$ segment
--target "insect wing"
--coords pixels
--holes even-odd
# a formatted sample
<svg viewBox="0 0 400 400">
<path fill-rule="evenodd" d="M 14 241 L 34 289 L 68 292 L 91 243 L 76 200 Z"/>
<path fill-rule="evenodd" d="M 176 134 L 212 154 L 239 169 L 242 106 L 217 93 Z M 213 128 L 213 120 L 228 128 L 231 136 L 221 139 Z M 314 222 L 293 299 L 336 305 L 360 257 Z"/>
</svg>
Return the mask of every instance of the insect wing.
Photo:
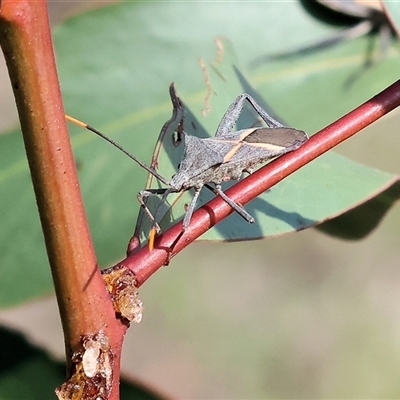
<svg viewBox="0 0 400 400">
<path fill-rule="evenodd" d="M 242 151 L 248 148 L 254 151 L 254 157 L 249 157 L 253 159 L 259 156 L 262 160 L 266 156 L 269 158 L 273 158 L 294 150 L 301 146 L 308 138 L 307 134 L 305 132 L 291 128 L 276 128 L 272 129 L 268 128 L 262 128 L 254 131 L 243 139 L 243 142 L 247 145 L 244 146 Z M 265 151 L 265 156 L 263 155 Z"/>
<path fill-rule="evenodd" d="M 293 150 L 301 145 L 308 139 L 308 135 L 303 131 L 292 128 L 282 127 L 284 128 L 260 128 L 256 129 L 252 132 L 245 136 L 242 140 L 244 142 L 251 145 L 264 145 L 262 144 L 285 148 L 289 150 Z"/>
<path fill-rule="evenodd" d="M 227 136 L 223 140 L 233 141 L 237 144 L 230 153 L 230 157 L 226 161 L 232 163 L 237 163 L 247 161 L 254 163 L 256 161 L 262 162 L 296 149 L 302 145 L 308 138 L 307 134 L 303 131 L 285 127 L 283 128 L 262 128 L 243 130 Z"/>
</svg>

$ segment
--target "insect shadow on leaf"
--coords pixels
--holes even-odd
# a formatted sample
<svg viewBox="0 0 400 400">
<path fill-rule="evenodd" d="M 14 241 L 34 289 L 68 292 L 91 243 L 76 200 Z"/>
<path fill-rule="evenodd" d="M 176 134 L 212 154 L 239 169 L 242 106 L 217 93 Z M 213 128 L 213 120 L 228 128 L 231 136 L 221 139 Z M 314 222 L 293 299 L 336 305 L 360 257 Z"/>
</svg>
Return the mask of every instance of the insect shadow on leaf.
<svg viewBox="0 0 400 400">
<path fill-rule="evenodd" d="M 156 178 L 164 187 L 139 191 L 138 199 L 145 213 L 152 222 L 148 241 L 150 249 L 153 248 L 155 235 L 161 231 L 159 224 L 160 211 L 171 193 L 178 193 L 193 189 L 194 194 L 187 208 L 183 221 L 182 234 L 189 226 L 201 189 L 205 187 L 218 195 L 249 223 L 253 223 L 254 219 L 243 207 L 225 194 L 221 187 L 221 183 L 230 180 L 239 180 L 244 172 L 250 173 L 260 164 L 294 150 L 301 146 L 308 138 L 307 134 L 300 130 L 284 126 L 265 112 L 250 95 L 245 93 L 238 96 L 226 111 L 219 124 L 214 137 L 200 138 L 185 132 L 183 124 L 179 124 L 179 136 L 184 140 L 184 153 L 177 172 L 169 181 L 158 173 L 154 167 L 148 166 L 142 162 L 115 142 L 94 128 L 67 115 L 67 119 L 84 127 L 105 139 L 127 155 Z M 265 123 L 267 127 L 259 127 L 232 131 L 246 103 L 250 105 Z M 178 107 L 182 107 L 182 103 L 177 95 L 173 83 L 170 87 L 170 95 L 173 106 L 173 118 L 178 114 Z M 146 199 L 154 195 L 161 196 L 161 200 L 153 214 L 146 204 Z"/>
</svg>

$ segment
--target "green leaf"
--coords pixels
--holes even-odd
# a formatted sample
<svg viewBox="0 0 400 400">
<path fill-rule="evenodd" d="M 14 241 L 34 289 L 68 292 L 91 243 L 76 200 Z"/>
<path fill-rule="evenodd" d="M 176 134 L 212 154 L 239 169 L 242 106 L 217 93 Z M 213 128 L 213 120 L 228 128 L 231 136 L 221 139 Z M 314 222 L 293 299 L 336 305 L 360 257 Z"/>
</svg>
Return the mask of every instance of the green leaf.
<svg viewBox="0 0 400 400">
<path fill-rule="evenodd" d="M 207 90 L 198 61 L 199 54 L 206 60 L 214 59 L 214 38 L 222 34 L 230 38 L 243 65 L 249 63 L 260 54 L 293 48 L 333 33 L 336 28 L 324 24 L 310 16 L 298 2 L 237 2 L 229 4 L 229 18 L 225 2 L 126 2 L 98 9 L 70 18 L 55 30 L 55 46 L 66 112 L 89 123 L 110 136 L 142 160 L 149 163 L 160 129 L 172 112 L 167 88 L 175 80 L 192 110 L 200 113 Z M 362 69 L 368 46 L 375 36 L 361 38 L 313 55 L 285 62 L 270 63 L 252 71 L 251 81 L 267 101 L 288 124 L 312 133 L 370 97 L 397 78 L 400 65 L 397 43 L 393 42 L 385 59 L 367 70 Z M 0 136 L 1 208 L 4 212 L 1 226 L 0 305 L 11 305 L 52 291 L 51 278 L 25 156 L 19 131 Z M 123 256 L 128 238 L 132 235 L 138 210 L 136 193 L 145 187 L 146 173 L 131 161 L 89 132 L 71 126 L 71 132 L 84 199 L 100 265 L 106 265 Z M 215 132 L 216 121 L 242 89 L 237 85 L 238 92 L 226 94 L 224 100 L 213 104 L 216 119 L 205 125 L 208 131 Z M 294 212 L 284 204 L 271 204 L 270 210 L 278 206 L 287 219 Z M 248 209 L 256 218 L 260 217 L 257 200 Z M 351 86 L 345 84 L 356 73 L 360 73 Z M 312 213 L 303 215 L 306 220 L 317 217 Z M 290 226 L 292 218 L 284 224 Z"/>
<path fill-rule="evenodd" d="M 56 387 L 60 386 L 66 380 L 66 368 L 62 363 L 54 361 L 42 350 L 32 345 L 20 334 L 0 326 L 0 352 L 2 356 L 0 359 L 0 399 L 4 400 L 9 399 L 40 400 L 50 399 L 52 400 L 56 398 L 54 391 Z M 123 380 L 120 387 L 121 391 L 121 395 L 122 399 L 159 400 L 165 398 L 146 387 L 143 383 L 138 382 L 134 385 L 127 382 L 127 380 Z"/>
</svg>

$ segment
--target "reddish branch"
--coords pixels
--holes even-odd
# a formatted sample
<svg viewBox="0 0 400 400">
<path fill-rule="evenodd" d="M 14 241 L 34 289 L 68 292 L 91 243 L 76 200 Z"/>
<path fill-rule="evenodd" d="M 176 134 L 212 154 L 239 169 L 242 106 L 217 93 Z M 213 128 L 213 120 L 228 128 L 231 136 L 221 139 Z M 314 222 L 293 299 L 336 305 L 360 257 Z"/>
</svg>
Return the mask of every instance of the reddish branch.
<svg viewBox="0 0 400 400">
<path fill-rule="evenodd" d="M 389 87 L 363 104 L 314 135 L 303 145 L 297 150 L 284 155 L 242 180 L 226 191 L 226 194 L 236 202 L 244 205 L 295 171 L 350 137 L 395 108 L 400 105 L 400 80 Z M 216 197 L 196 211 L 193 216 L 189 227 L 182 236 L 182 223 L 178 223 L 166 231 L 155 240 L 155 248 L 151 251 L 146 247 L 129 256 L 116 265 L 122 265 L 130 269 L 134 272 L 139 286 L 145 282 L 154 272 L 193 241 L 227 216 L 234 211 L 220 197 Z"/>
<path fill-rule="evenodd" d="M 38 206 L 63 325 L 67 356 L 67 362 L 71 363 L 71 356 L 82 350 L 82 335 L 96 335 L 100 332 L 108 338 L 112 352 L 114 378 L 109 399 L 119 399 L 119 365 L 122 342 L 126 327 L 115 317 L 115 313 L 103 280 L 98 268 L 87 223 L 65 120 L 57 74 L 54 59 L 46 2 L 42 0 L 2 0 L 0 4 L 0 41 L 5 57 L 17 105 L 30 169 Z"/>
</svg>

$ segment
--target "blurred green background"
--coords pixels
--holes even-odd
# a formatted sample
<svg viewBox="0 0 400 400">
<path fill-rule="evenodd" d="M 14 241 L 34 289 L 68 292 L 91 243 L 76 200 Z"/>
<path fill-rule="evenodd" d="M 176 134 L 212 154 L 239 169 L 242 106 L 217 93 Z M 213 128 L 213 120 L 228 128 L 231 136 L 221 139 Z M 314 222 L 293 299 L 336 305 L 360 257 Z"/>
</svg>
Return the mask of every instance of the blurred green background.
<svg viewBox="0 0 400 400">
<path fill-rule="evenodd" d="M 381 224 L 370 236 L 360 242 L 347 242 L 323 235 L 312 229 L 295 234 L 261 241 L 229 243 L 195 243 L 152 277 L 139 291 L 145 306 L 143 322 L 129 329 L 123 355 L 123 369 L 126 375 L 142 378 L 169 394 L 182 398 L 399 398 L 400 345 L 399 242 L 400 207 L 396 204 Z M 190 88 L 202 88 L 200 71 L 192 80 L 190 74 L 200 55 L 211 59 L 216 51 L 212 39 L 218 34 L 227 36 L 232 40 L 239 58 L 245 65 L 262 53 L 287 45 L 287 49 L 315 40 L 315 31 L 306 29 L 311 25 L 323 36 L 335 29 L 304 13 L 300 21 L 283 18 L 270 14 L 274 9 L 272 3 L 219 3 L 207 2 L 182 3 L 174 18 L 166 12 L 164 21 L 162 10 L 177 4 L 145 2 L 137 8 L 138 21 L 152 24 L 151 36 L 157 37 L 161 52 L 171 46 L 170 57 L 174 61 L 174 24 L 189 23 L 198 38 L 184 59 L 179 59 L 179 67 L 154 53 L 154 64 L 137 76 L 130 76 L 122 64 L 115 80 L 116 92 L 125 79 L 131 79 L 134 101 L 140 104 L 137 88 L 148 86 L 150 92 L 160 92 L 168 102 L 167 88 L 171 80 L 178 79 Z M 362 71 L 362 58 L 355 60 L 353 69 L 361 75 L 350 89 L 339 86 L 347 76 L 322 80 L 318 96 L 296 100 L 298 106 L 291 117 L 293 124 L 306 113 L 315 114 L 308 129 L 312 132 L 350 109 L 348 103 L 360 104 L 357 94 L 363 89 L 377 91 L 379 84 L 376 73 L 388 78 L 391 62 L 396 62 L 400 54 L 391 48 L 393 59 L 374 66 L 370 76 Z M 34 342 L 62 359 L 64 347 L 55 299 L 50 295 L 18 307 L 0 310 L 0 322 L 23 331 Z M 339 147 L 336 151 L 371 166 L 394 173 L 399 173 L 398 146 L 399 111 L 389 115 Z M 4 65 L 0 87 L 0 122 L 3 129 L 16 125 L 13 101 Z M 66 14 L 98 3 L 66 3 L 49 3 L 53 22 L 59 21 Z M 249 76 L 255 87 L 262 86 L 264 71 L 248 69 Z M 112 93 L 104 93 L 102 99 L 87 97 L 87 102 L 99 101 L 114 109 Z M 324 115 L 314 107 L 323 98 L 333 114 Z M 77 43 L 70 39 L 70 64 L 62 68 L 73 68 Z M 101 252 L 109 251 L 104 243 L 115 241 L 111 232 L 102 232 L 104 239 Z M 68 92 L 84 93 L 92 88 L 79 87 L 79 76 L 75 87 L 67 87 Z M 165 80 L 162 87 L 153 85 L 150 72 Z M 102 29 L 93 17 L 93 25 L 88 24 L 87 36 L 94 35 L 92 28 Z M 119 253 L 111 256 L 116 260 L 123 256 L 125 243 L 118 243 Z M 334 95 L 343 97 L 345 106 L 330 103 Z M 126 243 L 135 222 L 129 218 L 126 230 Z M 262 95 L 268 100 L 275 97 L 274 88 Z M 285 105 L 276 101 L 277 112 L 285 114 Z M 327 92 L 338 78 L 337 93 Z M 286 7 L 302 9 L 299 3 L 288 2 Z M 160 120 L 169 118 L 170 112 L 167 107 Z M 94 79 L 93 83 L 101 94 L 103 87 Z M 136 48 L 132 45 L 131 53 L 124 57 L 134 57 Z M 168 37 L 163 24 L 167 24 L 172 34 Z M 78 117 L 86 117 L 86 110 L 80 110 Z M 327 53 L 322 52 L 316 59 L 323 60 Z M 88 53 L 88 63 L 102 61 L 92 59 Z M 112 67 L 113 58 L 103 60 Z M 272 23 L 276 25 L 274 32 L 268 27 Z M 259 14 L 266 15 L 261 25 Z M 303 69 L 311 64 L 306 58 Z M 291 39 L 284 38 L 289 29 Z M 134 31 L 138 26 L 125 26 Z M 98 206 L 107 209 L 107 203 Z M 111 197 L 102 202 L 114 201 Z M 367 40 L 360 40 L 362 47 Z M 105 146 L 105 153 L 112 151 Z"/>
</svg>

